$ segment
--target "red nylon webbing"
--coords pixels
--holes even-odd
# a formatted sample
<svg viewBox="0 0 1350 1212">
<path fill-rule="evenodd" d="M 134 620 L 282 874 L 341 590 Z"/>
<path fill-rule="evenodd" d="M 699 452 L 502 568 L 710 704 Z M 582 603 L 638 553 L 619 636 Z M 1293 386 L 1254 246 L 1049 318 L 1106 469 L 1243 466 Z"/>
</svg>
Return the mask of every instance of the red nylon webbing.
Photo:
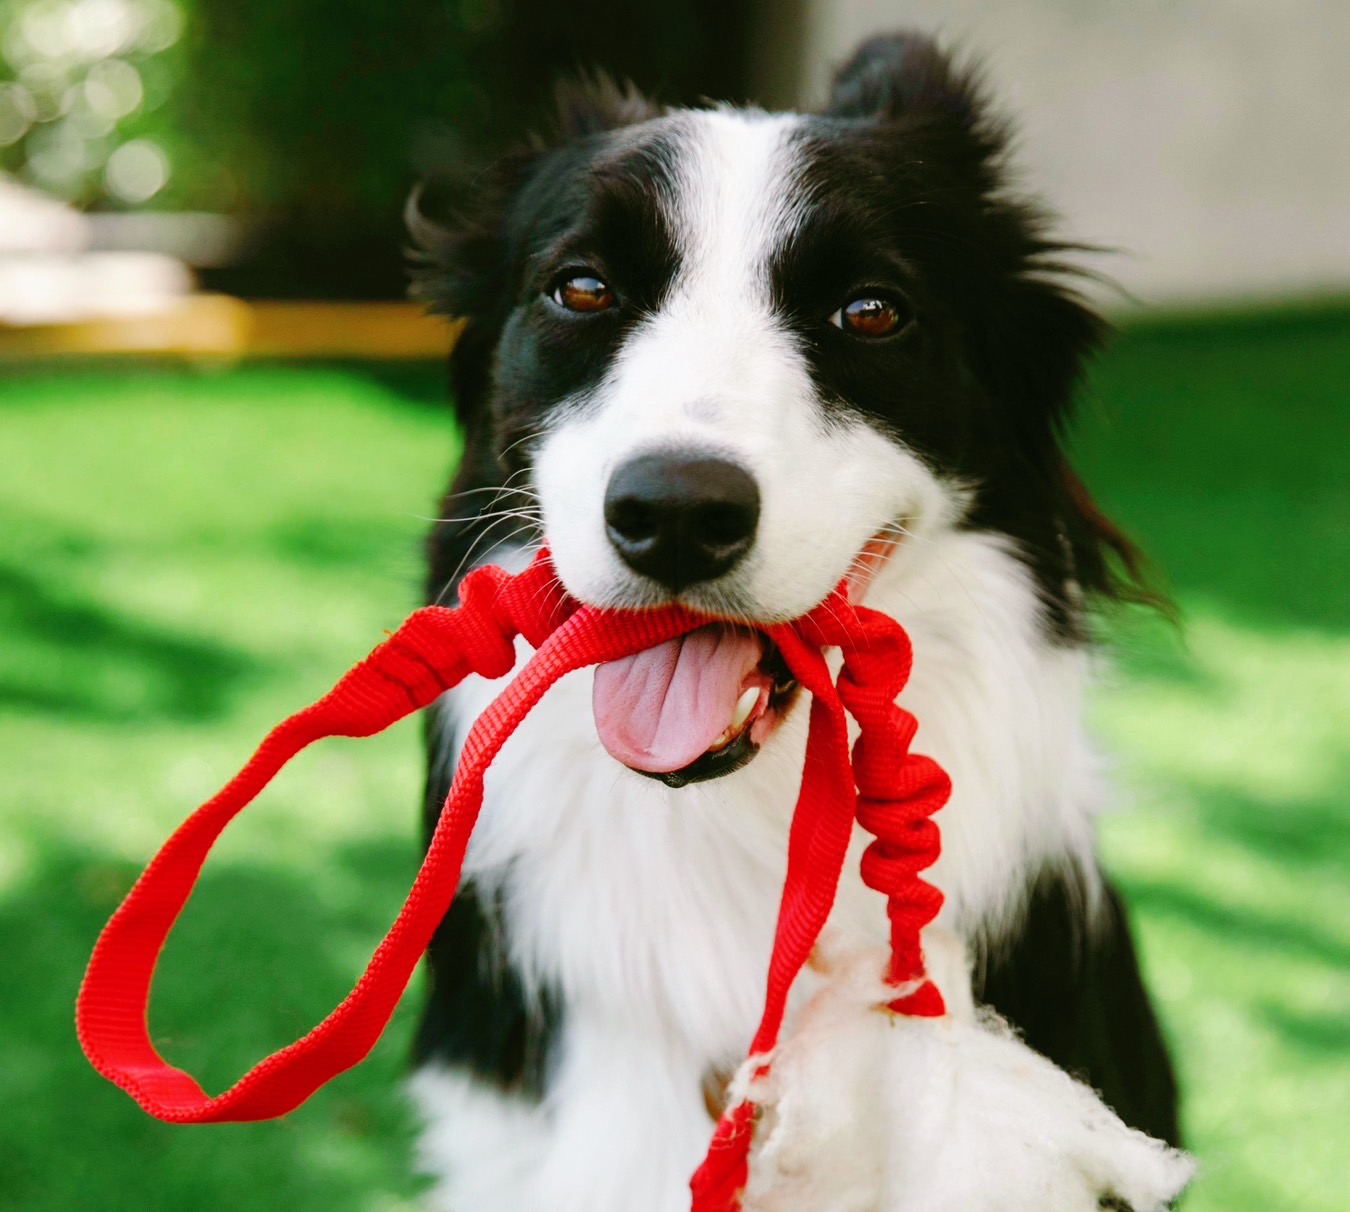
<svg viewBox="0 0 1350 1212">
<path fill-rule="evenodd" d="M 368 1053 L 376 1042 L 454 895 L 469 838 L 482 805 L 484 775 L 502 745 L 551 685 L 568 672 L 646 649 L 711 621 L 679 607 L 621 613 L 579 606 L 565 596 L 545 554 L 514 578 L 494 567 L 477 571 L 464 580 L 459 608 L 422 608 L 321 699 L 277 726 L 235 778 L 184 822 L 156 855 L 100 935 L 76 1003 L 77 1032 L 90 1063 L 159 1120 L 183 1123 L 255 1120 L 283 1115 Z M 514 667 L 517 634 L 537 651 L 469 731 L 449 796 L 419 873 L 398 916 L 350 994 L 307 1035 L 259 1062 L 224 1093 L 210 1098 L 191 1076 L 162 1060 L 148 1035 L 147 1010 L 155 963 L 217 837 L 296 752 L 322 736 L 369 736 L 427 704 L 471 672 L 497 679 Z M 813 700 L 801 789 L 789 832 L 787 872 L 767 979 L 764 1011 L 750 1055 L 767 1055 L 777 1042 L 790 989 L 823 928 L 835 895 L 855 817 L 877 837 L 864 858 L 863 879 L 887 896 L 892 938 L 892 979 L 898 983 L 923 977 L 919 931 L 936 914 L 942 896 L 917 876 L 938 856 L 938 830 L 929 818 L 947 799 L 947 777 L 931 760 L 908 753 L 916 722 L 893 701 L 909 675 L 909 644 L 900 626 L 877 612 L 850 605 L 842 589 L 805 618 L 767 630 Z M 736 1212 L 745 1185 L 752 1110 L 744 1103 L 724 1114 L 693 1184 L 693 1212 Z M 936 987 L 928 982 L 893 1007 L 915 1015 L 944 1012 Z M 829 645 L 842 648 L 846 664 L 836 689 L 821 653 Z M 862 732 L 850 764 L 845 708 L 858 720 Z"/>
</svg>

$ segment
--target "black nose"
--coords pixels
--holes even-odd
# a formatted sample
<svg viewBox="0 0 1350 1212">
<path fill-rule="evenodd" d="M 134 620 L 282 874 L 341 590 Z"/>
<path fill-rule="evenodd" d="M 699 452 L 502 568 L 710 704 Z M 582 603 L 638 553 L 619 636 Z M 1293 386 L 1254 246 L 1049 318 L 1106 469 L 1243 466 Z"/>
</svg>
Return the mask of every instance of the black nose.
<svg viewBox="0 0 1350 1212">
<path fill-rule="evenodd" d="M 615 471 L 606 492 L 604 512 L 609 539 L 623 560 L 637 572 L 649 576 L 673 592 L 724 574 L 749 550 L 754 538 L 760 507 L 757 483 L 747 471 L 733 463 L 716 457 L 648 454 L 630 460 Z"/>
</svg>

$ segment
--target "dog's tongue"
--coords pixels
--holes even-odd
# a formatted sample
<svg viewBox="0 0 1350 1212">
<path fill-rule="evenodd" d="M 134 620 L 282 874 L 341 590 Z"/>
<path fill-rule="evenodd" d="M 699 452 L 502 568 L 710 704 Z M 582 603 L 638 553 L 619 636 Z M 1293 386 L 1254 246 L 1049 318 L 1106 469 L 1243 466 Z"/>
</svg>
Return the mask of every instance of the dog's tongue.
<svg viewBox="0 0 1350 1212">
<path fill-rule="evenodd" d="M 756 634 L 713 625 L 630 656 L 598 666 L 594 678 L 593 709 L 600 738 L 610 755 L 632 768 L 655 773 L 667 773 L 683 769 L 707 751 L 732 722 L 737 701 L 747 677 L 763 658 L 763 641 Z"/>
</svg>

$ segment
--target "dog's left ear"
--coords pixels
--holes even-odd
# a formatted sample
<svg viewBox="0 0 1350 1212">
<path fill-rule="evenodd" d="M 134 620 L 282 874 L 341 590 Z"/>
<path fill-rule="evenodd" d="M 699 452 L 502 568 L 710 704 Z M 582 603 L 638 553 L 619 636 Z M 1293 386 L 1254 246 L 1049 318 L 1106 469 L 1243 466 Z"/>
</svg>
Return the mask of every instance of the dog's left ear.
<svg viewBox="0 0 1350 1212">
<path fill-rule="evenodd" d="M 976 68 L 959 65 L 929 37 L 905 32 L 865 40 L 837 73 L 824 115 L 869 121 L 906 139 L 907 154 L 921 156 L 943 197 L 952 228 L 929 251 L 937 274 L 954 287 L 964 284 L 976 373 L 997 400 L 1011 412 L 1044 426 L 1058 427 L 1064 422 L 1083 362 L 1102 338 L 1103 325 L 1072 289 L 1072 271 L 1065 272 L 1068 248 L 1050 236 L 1050 220 L 1038 206 L 1008 194 L 1001 169 L 1007 142 L 1005 125 L 991 109 Z"/>
<path fill-rule="evenodd" d="M 1009 492 L 1042 492 L 1048 514 L 1062 520 L 1063 534 L 1040 539 L 1051 561 L 1061 561 L 1063 541 L 1073 549 L 1063 571 L 1091 594 L 1158 601 L 1145 582 L 1138 553 L 1093 504 L 1060 450 L 1084 364 L 1104 340 L 1108 328 L 1076 290 L 1072 247 L 1054 239 L 1051 219 L 1040 207 L 1005 190 L 1002 170 L 1008 129 L 991 108 L 976 68 L 959 65 L 928 36 L 899 32 L 866 40 L 837 72 L 824 116 L 867 122 L 904 140 L 905 156 L 921 156 L 945 204 L 931 209 L 951 223 L 925 248 L 930 270 L 963 300 L 970 366 L 1008 430 L 1008 450 L 1018 452 Z"/>
<path fill-rule="evenodd" d="M 945 52 L 930 38 L 912 31 L 877 36 L 864 41 L 836 74 L 824 115 L 833 117 L 890 120 L 921 114 L 947 117 L 967 126 L 975 124 L 982 107 L 981 93 L 972 73 L 959 69 Z"/>
</svg>

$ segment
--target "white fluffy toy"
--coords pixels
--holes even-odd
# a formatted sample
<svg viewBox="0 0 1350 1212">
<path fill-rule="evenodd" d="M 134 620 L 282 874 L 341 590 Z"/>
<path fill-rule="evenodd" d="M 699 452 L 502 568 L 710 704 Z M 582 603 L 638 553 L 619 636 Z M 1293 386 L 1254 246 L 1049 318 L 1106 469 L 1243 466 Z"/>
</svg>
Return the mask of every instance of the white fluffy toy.
<svg viewBox="0 0 1350 1212">
<path fill-rule="evenodd" d="M 1196 1170 L 1191 1157 L 1125 1125 L 1094 1093 L 1025 1045 L 1002 1020 L 973 1006 L 960 940 L 933 929 L 925 931 L 925 951 L 949 1010 L 940 1018 L 907 1017 L 886 1008 L 899 992 L 884 982 L 885 954 L 855 955 L 824 973 L 825 985 L 802 1009 L 792 1034 L 769 1055 L 773 1065 L 760 1076 L 764 1057 L 747 1060 L 732 1085 L 732 1100 L 748 1099 L 759 1111 L 743 1212 L 1097 1212 L 1101 1209 L 1161 1212 L 1179 1195 Z"/>
</svg>

